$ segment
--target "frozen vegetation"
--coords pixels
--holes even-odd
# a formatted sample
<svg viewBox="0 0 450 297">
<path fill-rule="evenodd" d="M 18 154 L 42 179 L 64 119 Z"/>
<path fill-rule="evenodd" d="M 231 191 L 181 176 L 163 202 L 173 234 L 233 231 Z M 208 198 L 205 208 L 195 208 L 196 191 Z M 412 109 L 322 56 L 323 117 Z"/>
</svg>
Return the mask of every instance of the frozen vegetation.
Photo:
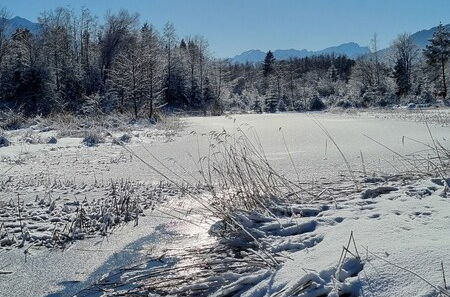
<svg viewBox="0 0 450 297">
<path fill-rule="evenodd" d="M 201 117 L 162 120 L 157 125 L 144 121 L 128 123 L 119 117 L 116 123 L 63 118 L 56 124 L 39 119 L 26 128 L 3 132 L 10 145 L 1 148 L 0 215 L 0 293 L 9 296 L 199 296 L 448 296 L 443 277 L 448 270 L 449 196 L 448 109 L 415 111 L 406 110 L 396 113 L 376 110 L 360 112 L 257 114 L 209 118 Z M 92 146 L 85 144 L 87 135 L 101 139 Z"/>
</svg>

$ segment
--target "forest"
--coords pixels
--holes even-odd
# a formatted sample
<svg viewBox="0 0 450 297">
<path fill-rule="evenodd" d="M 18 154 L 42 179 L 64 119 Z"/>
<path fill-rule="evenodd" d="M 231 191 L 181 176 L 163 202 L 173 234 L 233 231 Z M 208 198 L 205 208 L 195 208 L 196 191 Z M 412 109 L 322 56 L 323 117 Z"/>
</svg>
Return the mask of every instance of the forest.
<svg viewBox="0 0 450 297">
<path fill-rule="evenodd" d="M 217 59 L 212 55 L 207 40 L 201 36 L 179 37 L 173 24 L 167 23 L 160 32 L 148 22 L 141 22 L 138 15 L 124 10 L 114 14 L 109 12 L 102 20 L 85 9 L 77 13 L 63 7 L 50 11 L 43 12 L 38 20 L 41 29 L 35 34 L 25 29 L 18 29 L 10 37 L 6 32 L 7 10 L 1 10 L 0 34 L 0 110 L 19 113 L 25 116 L 48 115 L 59 113 L 84 114 L 126 113 L 135 118 L 155 118 L 155 113 L 160 111 L 210 115 L 221 115 L 224 111 L 237 112 L 249 111 L 262 112 L 318 110 L 336 106 L 342 108 L 402 105 L 409 104 L 432 104 L 439 100 L 446 104 L 450 50 L 450 33 L 440 24 L 425 50 L 419 49 L 407 33 L 399 34 L 388 50 L 378 50 L 376 34 L 370 42 L 371 53 L 355 60 L 343 56 L 325 55 L 277 61 L 269 50 L 263 63 L 257 64 L 235 64 L 226 59 Z"/>
</svg>

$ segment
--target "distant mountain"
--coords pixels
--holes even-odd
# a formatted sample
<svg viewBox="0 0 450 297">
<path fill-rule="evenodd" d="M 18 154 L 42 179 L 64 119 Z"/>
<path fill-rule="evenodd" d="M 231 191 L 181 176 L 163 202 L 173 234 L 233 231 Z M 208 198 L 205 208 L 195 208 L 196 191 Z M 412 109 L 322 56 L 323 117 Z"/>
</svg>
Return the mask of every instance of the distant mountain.
<svg viewBox="0 0 450 297">
<path fill-rule="evenodd" d="M 7 24 L 6 33 L 9 36 L 13 34 L 17 29 L 26 29 L 30 30 L 31 33 L 35 34 L 39 32 L 40 30 L 40 26 L 38 23 L 34 23 L 24 18 L 22 18 L 17 16 L 15 17 L 7 20 Z"/>
<path fill-rule="evenodd" d="M 432 37 L 433 33 L 436 31 L 437 27 L 437 26 L 427 30 L 422 30 L 415 33 L 411 35 L 412 38 L 416 44 L 418 46 L 421 48 L 425 48 L 429 41 Z M 450 24 L 445 25 L 443 26 L 447 28 L 446 29 L 450 31 Z"/>
<path fill-rule="evenodd" d="M 329 47 L 323 50 L 315 52 L 314 54 L 316 55 L 321 54 L 332 54 L 345 55 L 350 58 L 356 58 L 366 54 L 370 52 L 369 48 L 367 47 L 362 47 L 356 43 L 352 42 L 348 42 L 350 43 L 345 43 L 338 46 Z"/>
<path fill-rule="evenodd" d="M 326 48 L 322 50 L 316 51 L 311 51 L 304 49 L 301 50 L 291 49 L 280 50 L 280 49 L 273 51 L 275 58 L 279 60 L 285 60 L 291 58 L 301 58 L 324 54 L 330 54 L 345 55 L 351 58 L 356 58 L 366 54 L 370 52 L 368 47 L 360 47 L 357 43 L 351 42 L 335 46 Z M 263 61 L 266 53 L 260 50 L 250 50 L 243 53 L 232 58 L 231 61 L 235 63 L 247 63 L 245 62 L 255 63 Z"/>
<path fill-rule="evenodd" d="M 357 58 L 370 53 L 369 47 L 363 47 L 353 42 L 349 42 L 337 46 L 329 47 L 325 49 L 317 51 L 310 51 L 305 49 L 299 50 L 294 49 L 278 50 L 273 51 L 275 58 L 279 60 L 285 60 L 291 58 L 301 58 L 324 54 L 340 54 L 345 55 L 350 58 Z M 250 50 L 231 58 L 231 61 L 235 63 L 247 63 L 245 62 L 255 63 L 263 61 L 266 53 L 260 50 Z M 422 49 L 425 48 L 431 38 L 437 27 L 434 27 L 429 29 L 419 31 L 411 35 L 412 38 L 418 47 Z M 390 48 L 380 49 L 379 53 L 382 59 L 389 59 Z M 444 26 L 450 31 L 450 23 Z"/>
<path fill-rule="evenodd" d="M 437 26 L 426 30 L 422 30 L 415 33 L 411 34 L 411 37 L 414 42 L 419 48 L 420 50 L 424 49 L 429 42 L 437 28 Z M 389 48 L 385 48 L 378 51 L 378 55 L 381 60 L 385 62 L 393 61 L 392 60 L 392 47 L 387 47 Z M 446 29 L 450 31 L 450 24 L 444 25 L 444 27 L 448 28 Z"/>
<path fill-rule="evenodd" d="M 245 62 L 254 63 L 263 61 L 266 54 L 266 53 L 260 50 L 249 50 L 247 51 L 242 53 L 230 59 L 232 63 L 247 63 Z"/>
</svg>

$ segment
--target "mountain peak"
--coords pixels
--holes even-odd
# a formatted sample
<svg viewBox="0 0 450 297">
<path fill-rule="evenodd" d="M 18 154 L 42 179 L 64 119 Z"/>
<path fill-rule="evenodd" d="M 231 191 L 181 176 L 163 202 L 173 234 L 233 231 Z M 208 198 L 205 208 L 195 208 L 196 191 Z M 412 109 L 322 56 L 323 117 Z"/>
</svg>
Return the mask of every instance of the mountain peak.
<svg viewBox="0 0 450 297">
<path fill-rule="evenodd" d="M 7 35 L 11 35 L 18 29 L 28 29 L 31 33 L 35 34 L 40 31 L 40 26 L 38 23 L 34 23 L 24 18 L 17 16 L 7 20 L 7 28 L 6 33 Z"/>
<path fill-rule="evenodd" d="M 351 58 L 356 58 L 360 56 L 364 55 L 370 52 L 367 47 L 362 47 L 354 42 L 348 42 L 340 45 L 326 48 L 322 50 L 316 51 L 310 51 L 306 49 L 278 49 L 272 51 L 276 59 L 281 60 L 285 60 L 291 58 L 301 58 L 324 54 L 330 54 L 345 55 Z M 244 52 L 232 58 L 231 61 L 235 63 L 255 63 L 262 62 L 265 56 L 265 52 L 257 49 L 253 49 Z"/>
</svg>

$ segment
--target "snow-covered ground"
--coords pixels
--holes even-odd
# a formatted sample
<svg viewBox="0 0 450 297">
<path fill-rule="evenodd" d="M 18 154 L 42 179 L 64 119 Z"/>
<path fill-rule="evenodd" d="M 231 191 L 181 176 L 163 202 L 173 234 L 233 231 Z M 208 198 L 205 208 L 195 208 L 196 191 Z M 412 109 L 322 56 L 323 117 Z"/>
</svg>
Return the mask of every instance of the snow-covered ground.
<svg viewBox="0 0 450 297">
<path fill-rule="evenodd" d="M 343 200 L 312 217 L 297 218 L 296 224 L 313 224 L 314 228 L 306 229 L 298 235 L 289 237 L 283 240 L 284 244 L 288 241 L 294 248 L 287 253 L 292 260 L 286 260 L 281 267 L 267 276 L 252 288 L 245 291 L 242 296 L 309 296 L 439 296 L 439 288 L 444 286 L 441 264 L 443 260 L 445 271 L 450 270 L 450 239 L 449 232 L 450 206 L 449 195 L 444 193 L 444 188 L 441 180 L 429 181 L 422 182 L 395 182 L 389 184 L 394 185 L 392 192 L 365 199 L 364 194 L 351 197 L 338 197 Z M 305 247 L 295 246 L 296 242 L 310 241 L 314 237 L 314 244 Z M 348 245 L 351 233 L 355 241 L 349 243 L 349 253 L 342 249 Z M 343 250 L 346 255 L 346 260 L 340 260 Z"/>
<path fill-rule="evenodd" d="M 104 274 L 139 261 L 147 264 L 145 272 L 159 266 L 146 259 L 162 255 L 170 259 L 166 248 L 205 245 L 215 241 L 208 234 L 208 225 L 197 228 L 182 220 L 175 220 L 162 213 L 167 211 L 173 216 L 180 216 L 176 210 L 182 202 L 179 191 L 168 185 L 158 183 L 163 178 L 141 162 L 140 157 L 159 170 L 168 171 L 157 160 L 169 165 L 171 179 L 178 180 L 180 175 L 186 176 L 184 170 L 194 171 L 192 160 L 208 152 L 209 131 L 226 129 L 229 133 L 241 129 L 251 137 L 257 136 L 269 160 L 277 170 L 296 180 L 298 172 L 301 181 L 309 185 L 316 184 L 330 187 L 350 181 L 347 167 L 336 147 L 317 125 L 317 120 L 326 128 L 345 155 L 359 181 L 364 173 L 391 176 L 408 167 L 392 151 L 405 155 L 425 150 L 423 142 L 431 142 L 426 124 L 403 117 L 357 114 L 291 113 L 207 118 L 184 118 L 185 128 L 179 131 L 167 131 L 136 127 L 127 149 L 112 143 L 112 138 L 95 147 L 85 147 L 79 138 L 60 138 L 57 144 L 31 144 L 23 140 L 24 131 L 15 131 L 8 135 L 13 145 L 0 148 L 0 184 L 1 224 L 11 238 L 23 236 L 22 224 L 26 222 L 32 241 L 24 242 L 22 248 L 18 248 L 20 241 L 0 247 L 0 296 L 70 296 L 94 283 Z M 242 285 L 228 284 L 231 289 L 241 288 L 235 293 L 249 296 L 326 296 L 342 285 L 354 296 L 434 296 L 433 287 L 411 273 L 388 264 L 385 260 L 414 271 L 437 287 L 442 285 L 441 260 L 446 270 L 450 272 L 449 235 L 450 209 L 443 184 L 438 180 L 396 180 L 377 180 L 376 184 L 362 181 L 362 188 L 393 187 L 390 193 L 362 199 L 362 191 L 342 192 L 309 206 L 314 210 L 311 215 L 279 218 L 278 231 L 270 232 L 274 224 L 270 219 L 254 228 L 265 231 L 264 241 L 283 255 L 278 266 L 249 272 L 247 276 L 234 278 Z M 84 223 L 88 226 L 76 231 L 76 242 L 66 245 L 65 251 L 48 247 L 55 246 L 55 233 L 64 234 L 65 222 L 72 222 L 78 218 L 82 207 L 85 215 Z M 428 121 L 433 138 L 449 148 L 450 128 L 442 121 Z M 352 230 L 360 259 L 352 260 L 356 253 L 351 246 L 341 271 L 341 282 L 334 280 L 343 246 L 347 243 Z M 43 140 L 50 136 L 52 132 L 31 131 Z M 444 110 L 440 118 L 449 117 L 449 112 Z M 105 221 L 110 222 L 105 233 Z M 115 212 L 117 204 L 123 207 Z"/>
</svg>

